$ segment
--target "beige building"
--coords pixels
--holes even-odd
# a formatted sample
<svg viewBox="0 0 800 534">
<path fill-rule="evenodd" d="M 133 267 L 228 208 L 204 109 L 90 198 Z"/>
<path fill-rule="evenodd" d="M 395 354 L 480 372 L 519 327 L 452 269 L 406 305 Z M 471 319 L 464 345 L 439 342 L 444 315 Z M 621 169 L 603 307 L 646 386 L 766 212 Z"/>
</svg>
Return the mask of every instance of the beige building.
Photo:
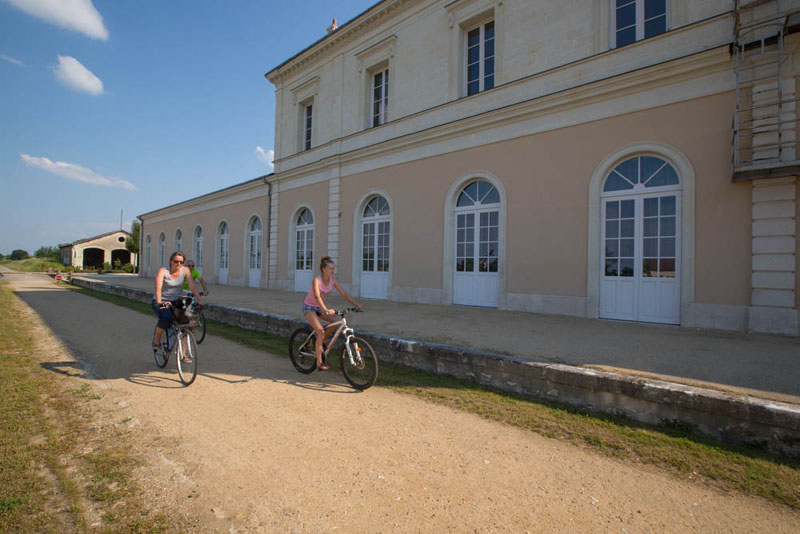
<svg viewBox="0 0 800 534">
<path fill-rule="evenodd" d="M 795 99 L 800 67 L 797 2 L 712 0 L 678 1 L 384 0 L 267 73 L 276 88 L 275 173 L 248 183 L 270 204 L 262 286 L 305 292 L 322 256 L 329 255 L 337 261 L 337 278 L 348 291 L 363 298 L 490 307 L 544 313 L 798 335 L 800 294 L 797 248 L 800 231 Z M 144 241 L 175 230 L 166 212 L 194 216 L 209 199 L 203 198 L 145 215 Z M 227 283 L 247 284 L 244 266 L 230 264 Z M 231 203 L 213 213 L 249 213 L 250 209 Z M 244 246 L 233 255 L 247 258 L 244 234 L 234 238 Z M 147 256 L 155 241 L 142 252 L 146 265 L 162 265 Z M 245 232 L 247 214 L 238 227 Z"/>
<path fill-rule="evenodd" d="M 266 240 L 268 224 L 269 187 L 264 176 L 139 216 L 142 223 L 141 232 L 142 262 L 140 271 L 142 276 L 152 277 L 161 266 L 166 266 L 170 255 L 175 251 L 181 251 L 189 258 L 195 259 L 196 266 L 206 279 L 214 283 L 258 287 L 266 287 L 266 274 L 264 252 L 268 245 Z"/>
<path fill-rule="evenodd" d="M 103 267 L 104 262 L 113 265 L 118 261 L 122 265 L 136 263 L 136 255 L 129 252 L 126 247 L 127 240 L 131 239 L 131 234 L 123 230 L 119 230 L 66 244 L 59 245 L 61 263 L 66 266 L 72 266 L 78 269 L 95 269 Z"/>
</svg>

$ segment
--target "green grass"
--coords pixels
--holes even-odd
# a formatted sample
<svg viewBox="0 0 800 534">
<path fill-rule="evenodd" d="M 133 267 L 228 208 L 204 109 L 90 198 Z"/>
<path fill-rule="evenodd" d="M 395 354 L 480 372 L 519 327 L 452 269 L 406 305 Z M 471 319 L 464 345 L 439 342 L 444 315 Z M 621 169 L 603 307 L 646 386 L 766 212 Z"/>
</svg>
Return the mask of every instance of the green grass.
<svg viewBox="0 0 800 534">
<path fill-rule="evenodd" d="M 701 435 L 688 426 L 657 426 L 638 423 L 625 418 L 593 413 L 569 405 L 545 402 L 521 395 L 505 392 L 449 377 L 381 362 L 377 386 L 387 387 L 399 392 L 478 415 L 485 418 L 579 446 L 626 462 L 652 466 L 667 471 L 680 478 L 694 480 L 723 489 L 760 497 L 800 511 L 800 461 L 775 456 L 762 449 L 727 445 Z M 287 355 L 289 340 L 208 320 L 208 332 L 254 349 L 281 355 Z M 153 314 L 149 305 L 92 290 L 73 288 L 82 293 L 147 314 Z"/>
<path fill-rule="evenodd" d="M 40 272 L 43 266 L 45 271 L 51 267 L 58 271 L 63 271 L 65 269 L 64 265 L 57 261 L 46 258 L 41 258 L 32 257 L 22 260 L 0 260 L 0 264 L 16 271 L 27 272 Z"/>
<path fill-rule="evenodd" d="M 103 532 L 164 532 L 169 524 L 162 513 L 149 511 L 143 503 L 140 490 L 130 475 L 138 462 L 126 445 L 124 432 L 111 428 L 99 433 L 92 426 L 94 403 L 100 398 L 88 383 L 70 390 L 64 381 L 38 364 L 34 358 L 35 344 L 31 332 L 33 327 L 20 317 L 25 306 L 6 288 L 0 288 L 0 532 L 85 532 L 90 530 L 86 518 L 87 503 L 100 510 L 104 520 L 101 528 Z M 91 445 L 91 454 L 84 451 L 87 445 Z"/>
</svg>

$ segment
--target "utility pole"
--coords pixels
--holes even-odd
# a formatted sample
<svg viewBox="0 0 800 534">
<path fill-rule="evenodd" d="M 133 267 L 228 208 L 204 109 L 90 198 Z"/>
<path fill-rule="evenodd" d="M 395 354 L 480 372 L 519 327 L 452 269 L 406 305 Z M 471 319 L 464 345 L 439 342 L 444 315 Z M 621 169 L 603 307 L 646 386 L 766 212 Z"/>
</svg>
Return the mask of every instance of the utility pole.
<svg viewBox="0 0 800 534">
<path fill-rule="evenodd" d="M 120 230 L 123 230 L 123 213 L 124 209 L 121 209 L 120 222 Z"/>
</svg>

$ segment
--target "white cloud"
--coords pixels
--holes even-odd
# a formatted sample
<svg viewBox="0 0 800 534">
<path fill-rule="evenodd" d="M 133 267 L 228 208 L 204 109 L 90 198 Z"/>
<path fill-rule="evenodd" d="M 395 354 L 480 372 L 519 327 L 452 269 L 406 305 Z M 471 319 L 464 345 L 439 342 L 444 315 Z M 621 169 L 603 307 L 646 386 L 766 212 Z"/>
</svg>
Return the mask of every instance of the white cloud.
<svg viewBox="0 0 800 534">
<path fill-rule="evenodd" d="M 271 150 L 265 151 L 261 146 L 257 146 L 255 150 L 257 158 L 267 164 L 270 170 L 274 170 L 273 158 L 274 160 L 274 150 L 270 149 Z"/>
<path fill-rule="evenodd" d="M 5 0 L 6 2 L 28 14 L 65 29 L 76 31 L 84 34 L 91 38 L 107 40 L 110 35 L 104 25 L 102 17 L 93 5 L 92 0 Z"/>
<path fill-rule="evenodd" d="M 55 74 L 58 79 L 66 85 L 76 90 L 86 92 L 95 95 L 102 94 L 104 90 L 102 81 L 76 59 L 70 56 L 64 56 L 58 55 L 59 64 L 55 68 Z"/>
<path fill-rule="evenodd" d="M 2 59 L 11 63 L 22 66 L 26 65 L 21 61 L 5 54 L 0 54 L 0 59 Z"/>
<path fill-rule="evenodd" d="M 65 162 L 54 162 L 45 157 L 37 157 L 26 154 L 20 154 L 21 159 L 28 165 L 71 180 L 89 184 L 110 187 L 116 187 L 132 191 L 136 190 L 135 186 L 129 182 L 123 179 L 114 177 L 106 177 L 79 165 Z"/>
</svg>

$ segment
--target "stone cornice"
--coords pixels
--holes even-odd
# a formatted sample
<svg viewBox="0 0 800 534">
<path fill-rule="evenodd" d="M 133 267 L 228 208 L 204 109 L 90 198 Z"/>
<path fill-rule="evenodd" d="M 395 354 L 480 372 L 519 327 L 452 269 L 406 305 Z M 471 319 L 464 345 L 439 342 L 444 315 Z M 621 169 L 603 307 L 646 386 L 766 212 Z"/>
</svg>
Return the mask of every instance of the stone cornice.
<svg viewBox="0 0 800 534">
<path fill-rule="evenodd" d="M 286 61 L 265 74 L 266 78 L 276 86 L 305 66 L 324 55 L 329 54 L 358 38 L 366 29 L 397 10 L 419 0 L 384 0 L 348 22 Z"/>
<path fill-rule="evenodd" d="M 269 175 L 257 178 L 217 191 L 139 215 L 138 218 L 150 224 L 210 209 L 267 195 L 267 190 L 264 186 Z"/>
</svg>

